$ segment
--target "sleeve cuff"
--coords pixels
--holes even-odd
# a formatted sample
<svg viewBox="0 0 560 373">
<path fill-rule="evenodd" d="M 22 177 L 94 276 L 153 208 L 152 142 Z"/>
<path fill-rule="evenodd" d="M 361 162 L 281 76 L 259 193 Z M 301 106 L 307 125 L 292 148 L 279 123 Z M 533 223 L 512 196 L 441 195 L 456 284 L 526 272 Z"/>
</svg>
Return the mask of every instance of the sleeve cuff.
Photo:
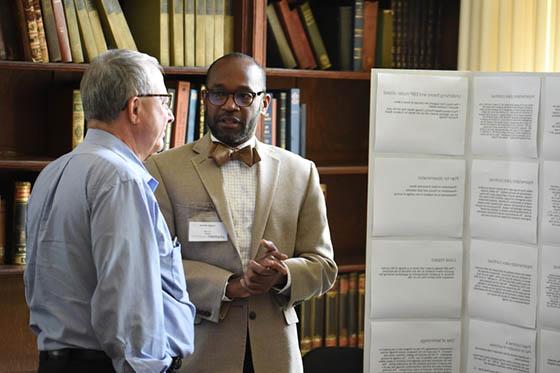
<svg viewBox="0 0 560 373">
<path fill-rule="evenodd" d="M 291 282 L 291 277 L 289 268 L 287 266 L 288 271 L 287 272 L 287 276 L 286 285 L 282 288 L 277 287 L 275 286 L 271 288 L 276 291 L 278 294 L 290 296 Z"/>
</svg>

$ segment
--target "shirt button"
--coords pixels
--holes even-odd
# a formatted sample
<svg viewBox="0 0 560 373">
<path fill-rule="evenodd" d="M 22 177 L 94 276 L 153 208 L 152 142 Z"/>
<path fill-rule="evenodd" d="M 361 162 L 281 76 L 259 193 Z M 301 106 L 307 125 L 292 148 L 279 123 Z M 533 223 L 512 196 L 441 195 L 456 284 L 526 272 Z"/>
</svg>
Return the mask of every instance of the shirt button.
<svg viewBox="0 0 560 373">
<path fill-rule="evenodd" d="M 249 318 L 252 320 L 255 320 L 257 316 L 255 312 L 253 311 L 252 310 L 249 314 Z"/>
</svg>

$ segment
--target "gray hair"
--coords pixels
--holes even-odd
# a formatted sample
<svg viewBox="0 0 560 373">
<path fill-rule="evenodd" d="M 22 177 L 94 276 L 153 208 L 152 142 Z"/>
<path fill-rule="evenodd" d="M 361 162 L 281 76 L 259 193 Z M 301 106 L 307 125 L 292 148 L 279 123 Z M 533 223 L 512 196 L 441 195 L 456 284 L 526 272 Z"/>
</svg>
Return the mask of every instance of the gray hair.
<svg viewBox="0 0 560 373">
<path fill-rule="evenodd" d="M 86 120 L 94 119 L 108 123 L 116 119 L 119 113 L 126 105 L 129 98 L 136 95 L 150 93 L 153 87 L 149 72 L 154 68 L 162 72 L 164 71 L 156 59 L 146 54 L 124 49 L 111 49 L 93 59 L 89 67 L 83 75 L 80 86 L 80 91 L 82 98 L 84 114 Z"/>
</svg>

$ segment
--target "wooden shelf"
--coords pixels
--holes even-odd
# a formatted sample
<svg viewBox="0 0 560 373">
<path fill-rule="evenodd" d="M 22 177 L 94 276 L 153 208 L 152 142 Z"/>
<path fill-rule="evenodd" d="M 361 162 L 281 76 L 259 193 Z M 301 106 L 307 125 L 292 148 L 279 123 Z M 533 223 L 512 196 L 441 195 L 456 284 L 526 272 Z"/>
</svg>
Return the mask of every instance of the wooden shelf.
<svg viewBox="0 0 560 373">
<path fill-rule="evenodd" d="M 0 169 L 24 170 L 29 171 L 40 171 L 50 163 L 54 158 L 43 158 L 21 157 L 10 157 L 6 158 L 0 158 Z"/>
<path fill-rule="evenodd" d="M 365 272 L 365 263 L 360 263 L 358 264 L 346 264 L 340 265 L 338 266 L 339 274 L 341 273 L 358 272 Z"/>
<path fill-rule="evenodd" d="M 266 73 L 268 77 L 304 78 L 309 78 L 316 79 L 316 78 L 327 79 L 360 80 L 370 80 L 371 72 L 338 71 L 310 70 L 293 69 L 271 68 L 266 68 Z"/>
<path fill-rule="evenodd" d="M 368 166 L 321 166 L 317 168 L 320 175 L 328 175 L 357 174 L 368 174 Z"/>
<path fill-rule="evenodd" d="M 0 265 L 0 277 L 9 277 L 22 276 L 24 271 L 25 266 L 13 265 Z"/>
</svg>

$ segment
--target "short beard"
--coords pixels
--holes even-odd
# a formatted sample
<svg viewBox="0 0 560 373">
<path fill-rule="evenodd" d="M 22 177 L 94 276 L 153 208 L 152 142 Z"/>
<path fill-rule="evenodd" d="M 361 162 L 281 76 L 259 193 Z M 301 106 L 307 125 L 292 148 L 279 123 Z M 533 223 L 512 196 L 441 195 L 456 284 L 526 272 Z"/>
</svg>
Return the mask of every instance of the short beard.
<svg viewBox="0 0 560 373">
<path fill-rule="evenodd" d="M 223 143 L 231 147 L 235 147 L 249 140 L 253 136 L 257 121 L 258 116 L 255 117 L 246 122 L 246 126 L 241 129 L 241 132 L 237 133 L 230 133 L 220 130 L 208 116 L 208 126 L 213 136 Z"/>
</svg>

